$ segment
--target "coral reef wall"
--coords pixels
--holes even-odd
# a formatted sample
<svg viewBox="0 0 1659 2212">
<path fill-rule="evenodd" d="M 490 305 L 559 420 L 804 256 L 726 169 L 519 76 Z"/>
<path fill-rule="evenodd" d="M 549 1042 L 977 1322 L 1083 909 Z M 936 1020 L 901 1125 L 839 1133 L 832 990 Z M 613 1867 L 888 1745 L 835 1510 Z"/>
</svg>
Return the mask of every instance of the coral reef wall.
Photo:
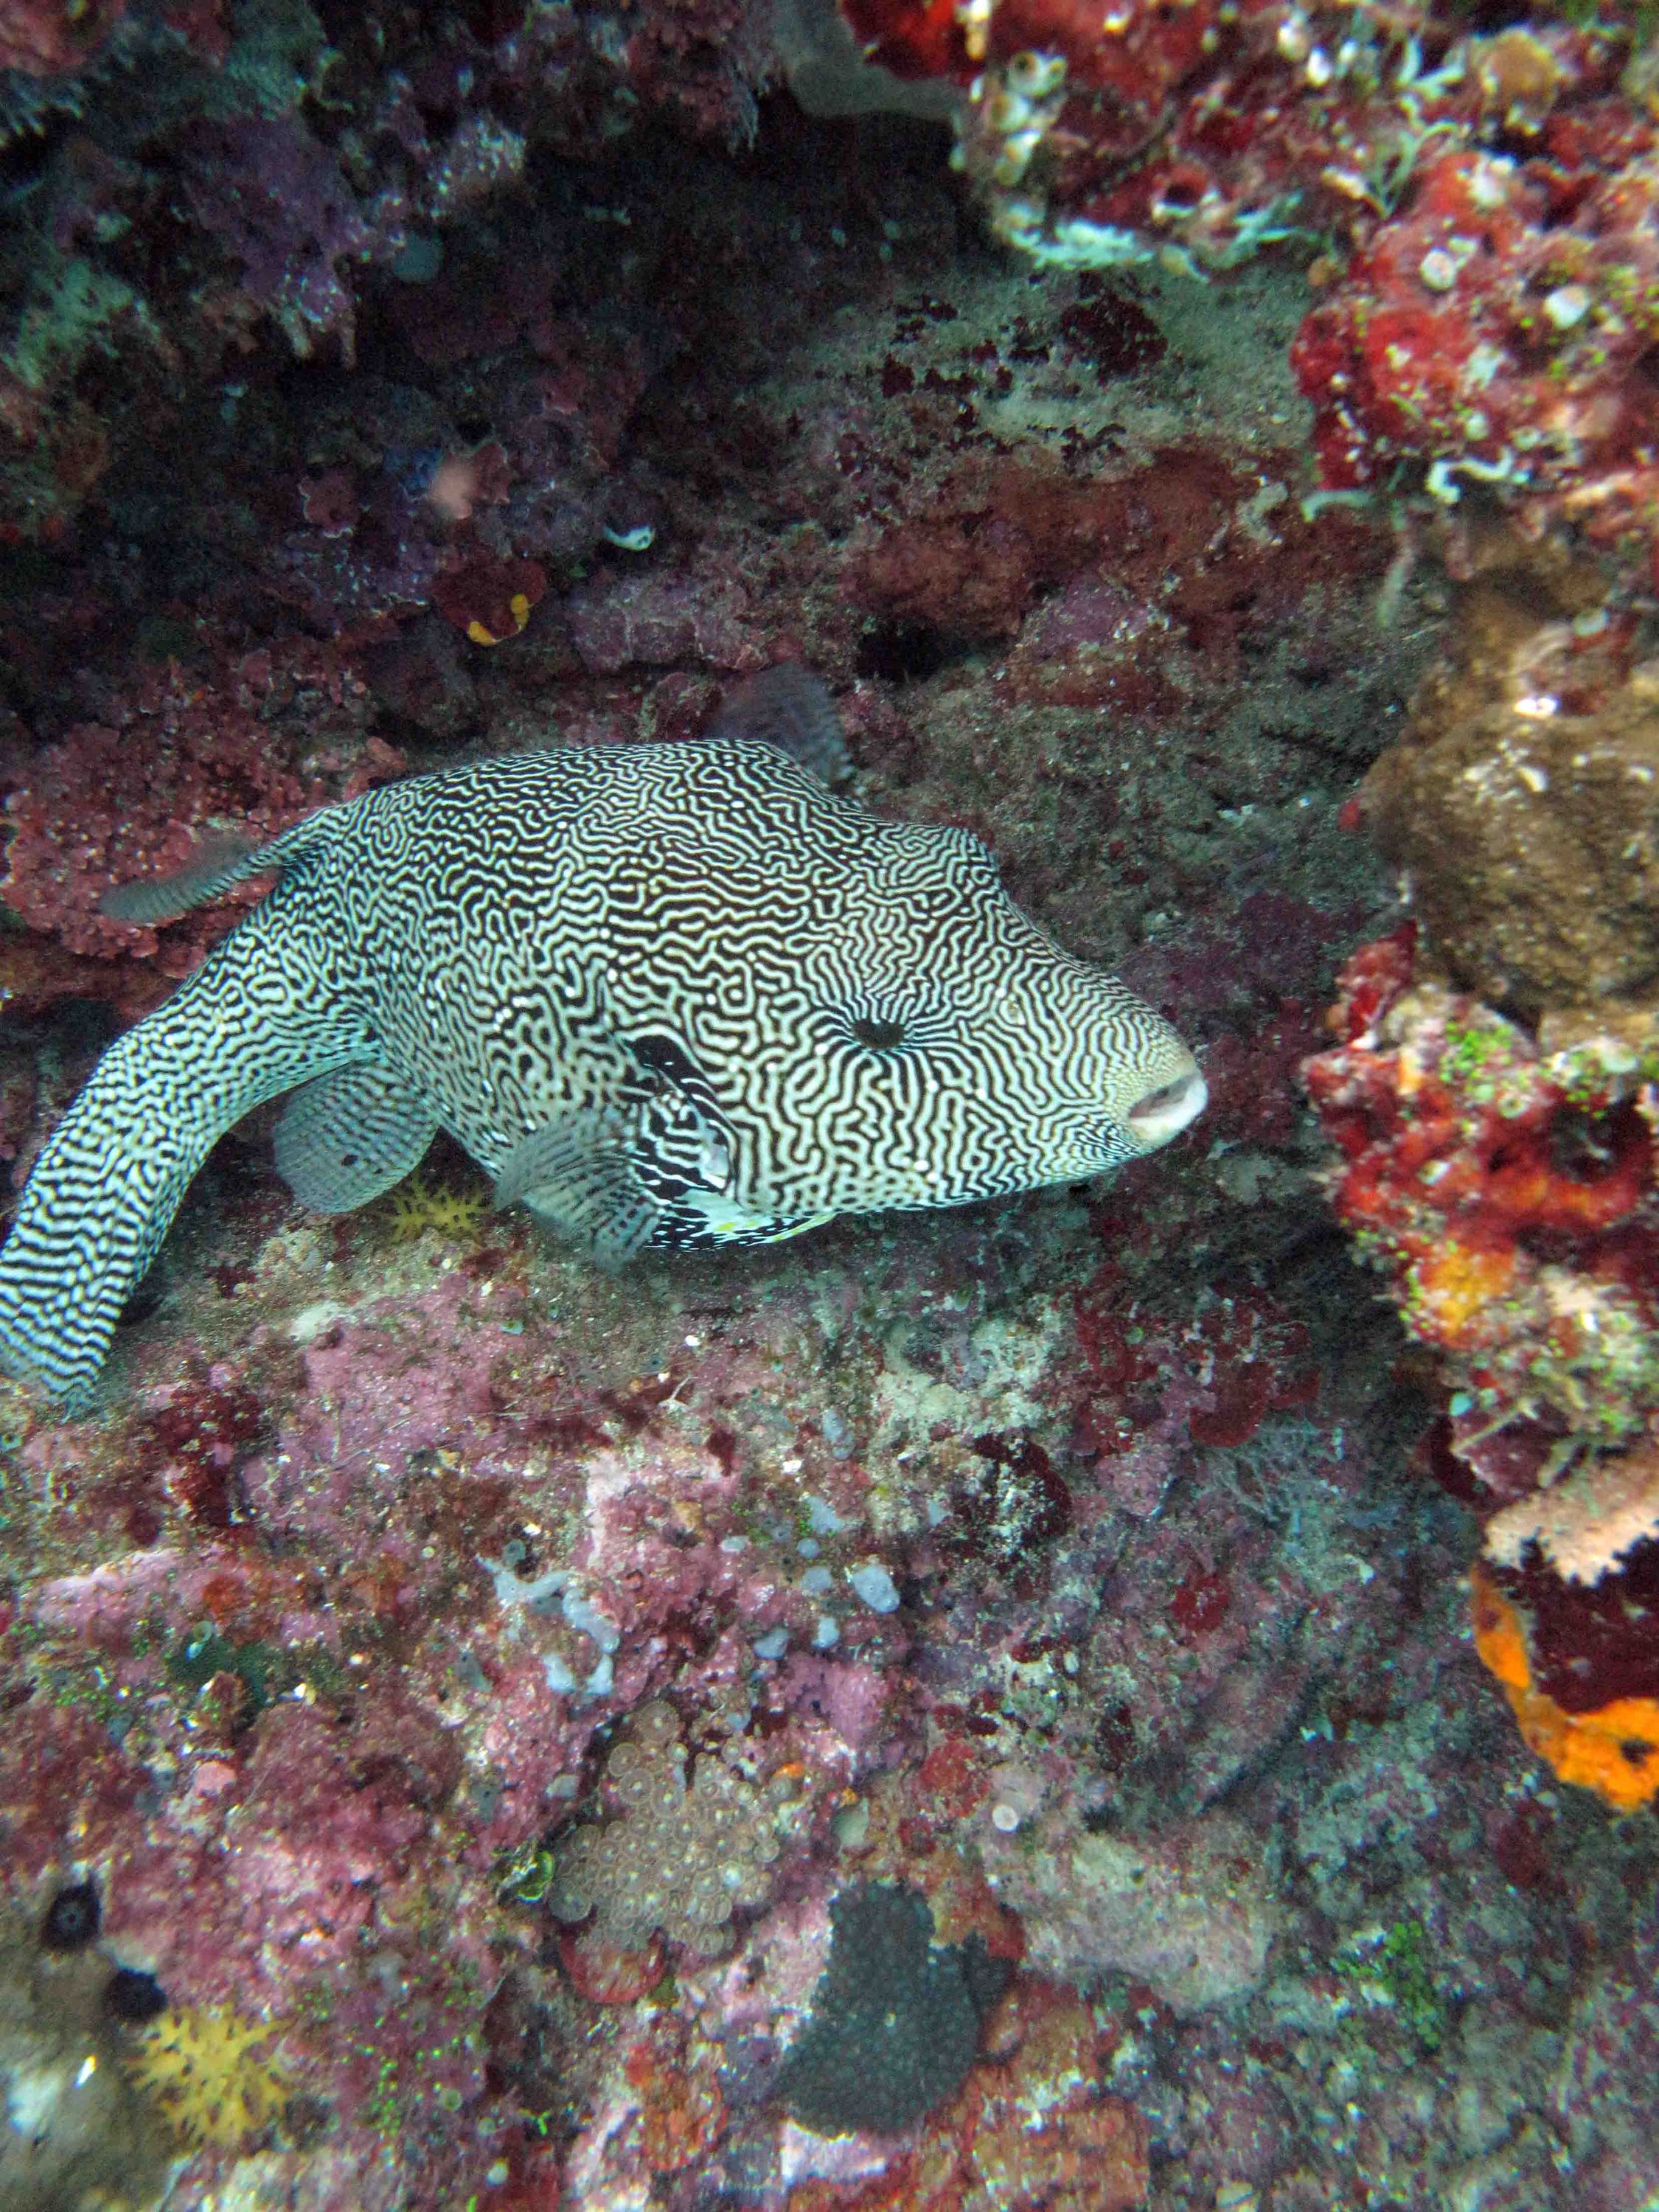
<svg viewBox="0 0 1659 2212">
<path fill-rule="evenodd" d="M 0 2199 L 33 2212 L 1325 2212 L 1333 2205 L 1632 2212 L 1659 2191 L 1659 1213 L 1653 1188 L 1659 1003 L 1656 52 L 1645 7 L 1294 0 L 846 0 L 350 5 L 331 0 L 0 0 L 0 1146 L 7 1204 L 103 1046 L 190 975 L 252 896 L 142 928 L 101 912 L 105 890 L 416 770 L 554 741 L 596 748 L 699 735 L 744 674 L 792 659 L 823 673 L 869 805 L 984 837 L 1020 904 L 1167 1014 L 1200 1053 L 1212 1105 L 1191 1133 L 1114 1180 L 940 1213 L 842 1220 L 791 1244 L 594 1269 L 536 1231 L 445 1139 L 398 1190 L 349 1216 L 308 1212 L 275 1173 L 268 1112 L 216 1148 L 80 1418 L 0 1385 Z"/>
<path fill-rule="evenodd" d="M 1486 1524 L 1474 1595 L 1478 1650 L 1507 1691 L 1526 1741 L 1563 1777 L 1626 1810 L 1659 1796 L 1659 1633 L 1651 1607 L 1659 1555 L 1656 1434 L 1655 961 L 1647 941 L 1646 796 L 1659 747 L 1659 671 L 1636 658 L 1644 624 L 1610 615 L 1608 579 L 1555 544 L 1533 549 L 1494 531 L 1464 549 L 1455 646 L 1420 686 L 1404 736 L 1369 772 L 1358 805 L 1402 876 L 1416 920 L 1355 957 L 1342 977 L 1336 1047 L 1309 1062 L 1307 1081 L 1343 1161 L 1332 1185 L 1338 1211 L 1389 1279 L 1410 1334 L 1436 1353 L 1448 1396 L 1425 1461 L 1480 1512 Z"/>
</svg>

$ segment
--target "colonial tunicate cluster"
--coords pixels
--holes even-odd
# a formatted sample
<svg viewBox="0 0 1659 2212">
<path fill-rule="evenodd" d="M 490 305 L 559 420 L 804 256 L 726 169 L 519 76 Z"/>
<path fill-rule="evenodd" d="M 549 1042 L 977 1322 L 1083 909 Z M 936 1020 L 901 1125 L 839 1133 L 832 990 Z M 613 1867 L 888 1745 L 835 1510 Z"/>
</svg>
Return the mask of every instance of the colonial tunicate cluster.
<svg viewBox="0 0 1659 2212">
<path fill-rule="evenodd" d="M 690 1772 L 677 1715 L 665 1701 L 653 1699 L 637 1710 L 627 1737 L 612 1749 L 605 1765 L 605 1790 L 621 1807 L 620 1819 L 579 1826 L 559 1845 L 548 1905 L 556 1918 L 572 1923 L 595 1914 L 593 1933 L 623 1950 L 642 1947 L 656 1929 L 702 1954 L 721 1948 L 735 1908 L 763 1904 L 771 1887 L 771 1869 L 781 1851 L 780 1814 L 793 1803 L 791 1784 L 782 1777 L 759 1789 L 710 1755 L 699 1758 Z"/>
<path fill-rule="evenodd" d="M 832 1939 L 829 1960 L 805 2026 L 781 2067 L 774 2094 L 791 2115 L 815 2131 L 833 2135 L 866 2129 L 890 2134 L 908 2126 L 957 2092 L 978 2052 L 982 2017 L 1001 1991 L 1007 1969 L 976 1941 L 951 1947 L 934 1942 L 933 1917 L 925 1896 L 906 1885 L 862 1882 L 841 1892 L 831 1906 Z"/>
</svg>

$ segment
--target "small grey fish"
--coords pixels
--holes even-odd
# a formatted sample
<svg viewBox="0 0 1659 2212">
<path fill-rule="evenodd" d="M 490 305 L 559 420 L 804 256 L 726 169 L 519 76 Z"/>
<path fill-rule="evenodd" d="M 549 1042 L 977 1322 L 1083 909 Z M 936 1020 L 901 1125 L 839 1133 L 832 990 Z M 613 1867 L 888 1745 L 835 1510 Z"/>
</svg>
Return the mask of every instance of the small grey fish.
<svg viewBox="0 0 1659 2212">
<path fill-rule="evenodd" d="M 276 1132 L 276 1164 L 301 1200 L 329 1214 L 358 1208 L 406 1176 L 443 1127 L 495 1176 L 498 1204 L 522 1203 L 596 1259 L 784 1238 L 847 1212 L 945 1206 L 1095 1174 L 1168 1142 L 1206 1103 L 1197 1063 L 1166 1022 L 1112 978 L 1070 956 L 1009 900 L 986 847 L 963 830 L 884 820 L 829 787 L 847 758 L 828 694 L 804 669 L 783 665 L 750 681 L 699 741 L 526 752 L 411 779 L 319 811 L 261 848 L 217 846 L 178 878 L 118 889 L 106 903 L 118 915 L 154 922 L 268 872 L 276 885 L 168 1001 L 112 1044 L 40 1157 L 0 1258 L 0 1361 L 71 1404 L 85 1401 L 119 1316 L 213 1143 L 261 1102 L 290 1092 Z"/>
</svg>

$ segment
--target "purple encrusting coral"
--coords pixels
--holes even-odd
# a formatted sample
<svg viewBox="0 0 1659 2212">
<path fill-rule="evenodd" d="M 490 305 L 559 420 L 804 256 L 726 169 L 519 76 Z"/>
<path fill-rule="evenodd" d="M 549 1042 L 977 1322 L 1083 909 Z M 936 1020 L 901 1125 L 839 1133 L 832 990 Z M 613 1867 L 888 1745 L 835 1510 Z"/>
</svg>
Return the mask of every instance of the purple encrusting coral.
<svg viewBox="0 0 1659 2212">
<path fill-rule="evenodd" d="M 1467 1638 L 1469 1516 L 1413 1455 L 1439 1406 L 1435 1372 L 1340 1245 L 1298 1076 L 1352 945 L 1395 927 L 1395 890 L 1347 804 L 1443 642 L 1446 582 L 1555 560 L 1550 654 L 1494 645 L 1531 711 L 1569 661 L 1594 684 L 1645 643 L 1633 522 L 1586 573 L 1498 528 L 1518 480 L 1447 501 L 1402 468 L 1386 502 L 1312 497 L 1316 408 L 1328 471 L 1334 382 L 1300 396 L 1286 354 L 1304 317 L 1382 360 L 1364 260 L 1462 310 L 1388 249 L 1415 236 L 1411 162 L 1501 161 L 1530 208 L 1587 167 L 1651 164 L 1652 60 L 1559 9 L 1245 6 L 1171 74 L 1188 10 L 1043 17 L 1133 266 L 1036 266 L 989 246 L 970 186 L 1010 234 L 1016 97 L 1063 150 L 1068 116 L 1002 40 L 961 124 L 969 181 L 952 181 L 947 111 L 862 77 L 829 9 L 689 0 L 608 10 L 0 4 L 0 779 L 9 823 L 0 949 L 0 1152 L 16 1183 L 106 1038 L 191 970 L 229 915 L 120 932 L 97 912 L 106 884 L 415 769 L 529 745 L 696 737 L 741 675 L 790 659 L 824 672 L 871 804 L 984 836 L 1021 904 L 1175 1019 L 1200 1048 L 1212 1103 L 1190 1136 L 1115 1182 L 951 1212 L 842 1222 L 792 1244 L 598 1272 L 544 1241 L 443 1142 L 415 1180 L 352 1216 L 308 1214 L 274 1176 L 265 1115 L 218 1148 L 125 1327 L 97 1410 L 76 1420 L 0 1384 L 0 2087 L 49 2051 L 64 2087 L 34 2132 L 0 2125 L 0 2192 L 58 2212 L 102 2180 L 76 2146 L 76 2069 L 109 2079 L 135 2206 L 171 2161 L 168 2212 L 1322 2212 L 1334 2204 L 1631 2212 L 1659 2189 L 1653 1814 L 1618 1823 L 1531 1756 Z M 1352 222 L 1200 288 L 1142 249 L 1156 222 L 1198 252 L 1218 210 L 1135 198 L 1148 164 L 1100 135 L 1150 101 L 1241 222 L 1294 179 L 1353 166 Z M 902 2047 L 906 2094 L 861 2096 L 858 2001 L 831 1949 L 875 1899 L 910 1931 L 909 2007 L 946 2021 L 948 2065 Z M 963 74 L 978 16 L 867 2 L 860 21 L 912 75 Z M 223 2069 L 168 2096 L 154 2014 Z M 1316 81 L 1339 16 L 1378 70 Z M 48 1939 L 64 1896 L 91 1898 L 96 1929 L 70 1954 Z M 1079 178 L 1054 168 L 1042 217 L 1055 235 Z"/>
</svg>

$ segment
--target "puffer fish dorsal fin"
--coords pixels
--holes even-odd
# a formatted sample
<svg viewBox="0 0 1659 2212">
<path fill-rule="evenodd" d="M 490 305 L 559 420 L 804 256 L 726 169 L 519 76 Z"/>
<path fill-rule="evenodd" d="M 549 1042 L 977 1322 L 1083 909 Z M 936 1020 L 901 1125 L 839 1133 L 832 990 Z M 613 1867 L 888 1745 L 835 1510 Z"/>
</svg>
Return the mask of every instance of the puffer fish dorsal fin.
<svg viewBox="0 0 1659 2212">
<path fill-rule="evenodd" d="M 708 732 L 710 738 L 752 738 L 769 743 L 831 787 L 852 775 L 854 768 L 835 707 L 823 682 L 798 663 L 784 662 L 762 672 L 732 693 Z"/>
<path fill-rule="evenodd" d="M 615 1111 L 580 1108 L 529 1133 L 507 1154 L 496 1175 L 493 1200 L 499 1210 L 520 1201 L 601 1262 L 616 1266 L 647 1249 L 656 1218 L 658 1206 L 635 1170 L 629 1125 Z"/>
<path fill-rule="evenodd" d="M 318 1077 L 289 1094 L 276 1127 L 274 1146 L 277 1170 L 301 1203 L 323 1214 L 338 1214 L 356 1210 L 400 1182 L 417 1166 L 438 1133 L 439 1118 L 424 1095 L 385 1066 L 356 1064 Z"/>
<path fill-rule="evenodd" d="M 136 878 L 108 890 L 100 902 L 100 912 L 112 921 L 154 927 L 173 921 L 191 909 L 210 903 L 249 878 L 277 864 L 267 860 L 260 864 L 267 849 L 248 837 L 230 836 L 204 842 L 197 858 L 184 867 L 165 876 Z"/>
</svg>

